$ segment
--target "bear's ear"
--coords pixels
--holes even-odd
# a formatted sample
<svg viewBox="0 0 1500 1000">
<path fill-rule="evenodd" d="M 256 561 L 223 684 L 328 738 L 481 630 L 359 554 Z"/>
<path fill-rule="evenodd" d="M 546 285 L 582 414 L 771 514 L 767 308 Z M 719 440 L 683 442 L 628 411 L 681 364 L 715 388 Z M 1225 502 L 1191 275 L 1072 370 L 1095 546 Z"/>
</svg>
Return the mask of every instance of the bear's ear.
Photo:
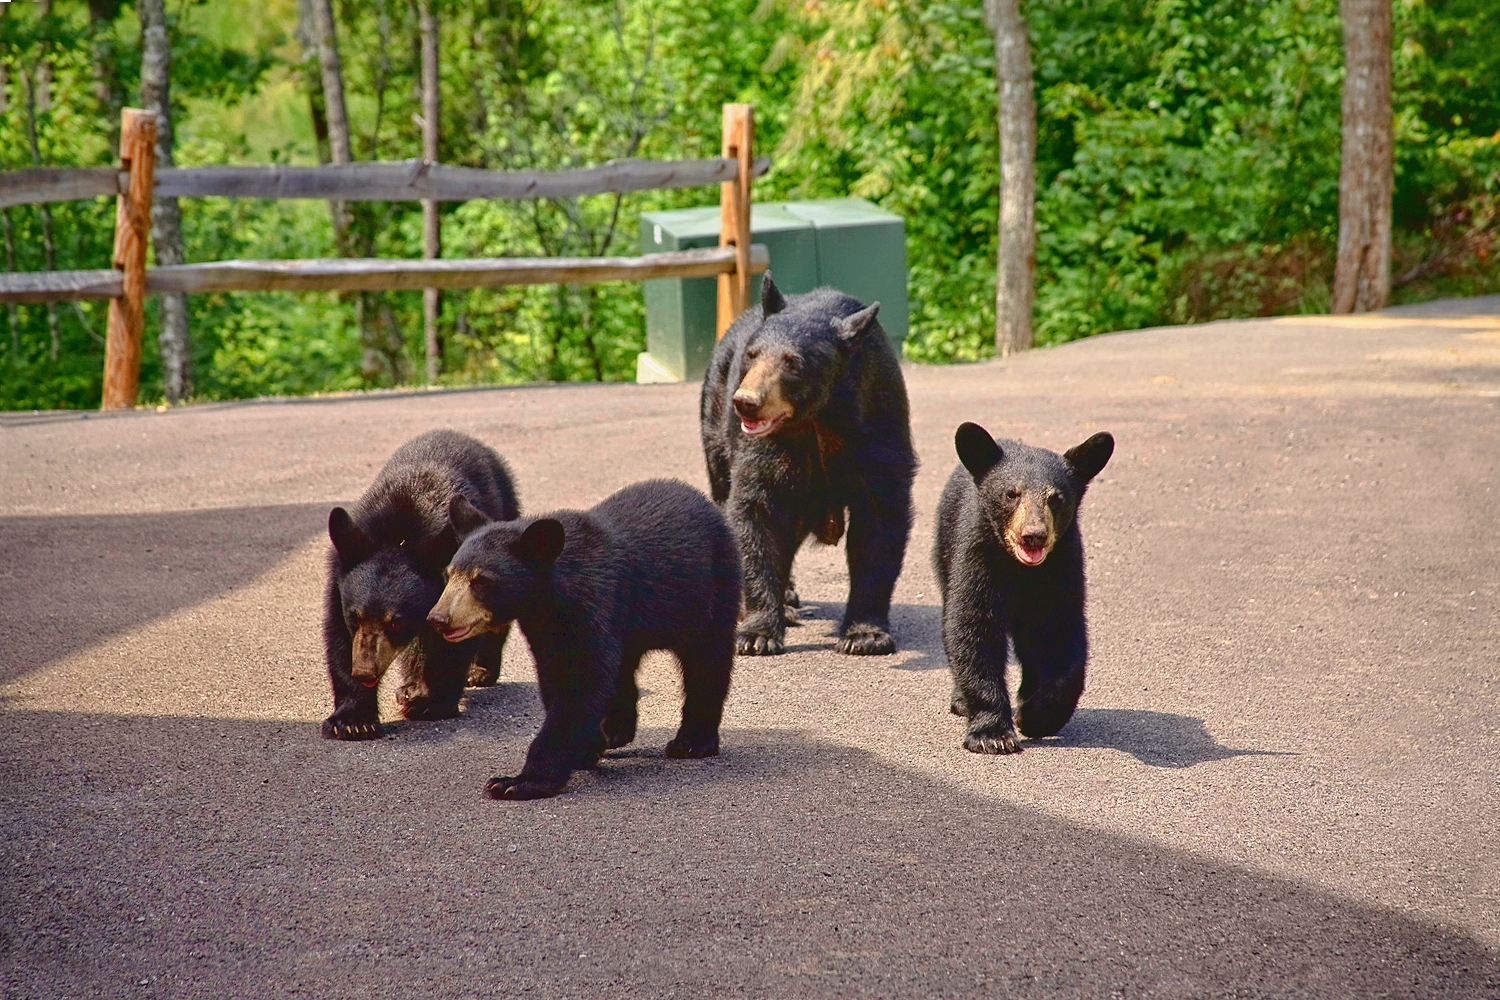
<svg viewBox="0 0 1500 1000">
<path fill-rule="evenodd" d="M 773 281 L 771 273 L 768 269 L 763 275 L 761 291 L 761 303 L 763 318 L 767 318 L 783 310 L 786 305 L 785 299 Z"/>
<path fill-rule="evenodd" d="M 330 513 L 328 527 L 330 538 L 345 568 L 351 568 L 369 556 L 373 550 L 373 543 L 355 523 L 347 511 L 341 507 L 335 507 Z"/>
<path fill-rule="evenodd" d="M 849 316 L 836 318 L 831 322 L 840 341 L 847 344 L 853 342 L 856 337 L 867 329 L 875 318 L 880 308 L 880 301 L 875 301 L 865 308 Z"/>
<path fill-rule="evenodd" d="M 475 508 L 464 494 L 456 493 L 450 499 L 448 510 L 449 523 L 460 539 L 475 531 L 489 521 L 484 513 Z"/>
<path fill-rule="evenodd" d="M 981 426 L 972 422 L 965 422 L 955 432 L 955 447 L 962 463 L 977 482 L 1003 459 L 1003 450 L 990 434 Z"/>
<path fill-rule="evenodd" d="M 1105 466 L 1111 457 L 1114 449 L 1114 438 L 1107 432 L 1100 432 L 1093 435 L 1085 441 L 1064 453 L 1064 458 L 1077 476 L 1086 483 L 1092 480 Z"/>
<path fill-rule="evenodd" d="M 562 524 L 553 518 L 542 518 L 529 525 L 512 545 L 512 549 L 518 557 L 539 568 L 549 567 L 557 558 L 565 545 L 565 532 Z"/>
</svg>

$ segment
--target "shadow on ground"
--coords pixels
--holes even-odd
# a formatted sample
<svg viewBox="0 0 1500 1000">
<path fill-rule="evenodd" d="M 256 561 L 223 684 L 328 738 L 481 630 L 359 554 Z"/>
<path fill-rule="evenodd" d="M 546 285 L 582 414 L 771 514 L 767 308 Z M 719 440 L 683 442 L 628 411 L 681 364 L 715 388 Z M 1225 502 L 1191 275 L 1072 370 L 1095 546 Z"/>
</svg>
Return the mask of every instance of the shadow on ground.
<svg viewBox="0 0 1500 1000">
<path fill-rule="evenodd" d="M 1171 713 L 1133 709 L 1080 707 L 1057 737 L 1024 743 L 1026 748 L 1108 748 L 1128 753 L 1142 763 L 1152 767 L 1185 768 L 1198 764 L 1249 755 L 1272 756 L 1297 756 L 1292 752 L 1257 749 L 1237 749 L 1221 745 L 1208 733 L 1203 719 Z"/>
<path fill-rule="evenodd" d="M 532 803 L 490 803 L 479 794 L 485 778 L 517 762 L 537 722 L 529 685 L 509 685 L 481 694 L 464 720 L 400 727 L 393 739 L 358 745 L 319 741 L 313 724 L 13 712 L 0 715 L 0 835 L 6 845 L 0 920 L 3 994 L 38 998 L 306 993 L 324 997 L 534 995 L 551 997 L 872 996 L 1483 997 L 1500 991 L 1500 961 L 1469 936 L 1331 893 L 1079 826 L 917 776 L 870 754 L 787 731 L 727 730 L 723 757 L 697 763 L 663 758 L 668 731 L 644 731 L 635 751 L 577 779 L 564 797 Z M 1084 733 L 1107 733 L 1111 713 L 1089 712 Z"/>
<path fill-rule="evenodd" d="M 299 504 L 123 515 L 0 517 L 0 632 L 0 684 L 112 636 L 233 589 L 272 567 L 310 538 L 326 530 L 328 504 Z"/>
</svg>

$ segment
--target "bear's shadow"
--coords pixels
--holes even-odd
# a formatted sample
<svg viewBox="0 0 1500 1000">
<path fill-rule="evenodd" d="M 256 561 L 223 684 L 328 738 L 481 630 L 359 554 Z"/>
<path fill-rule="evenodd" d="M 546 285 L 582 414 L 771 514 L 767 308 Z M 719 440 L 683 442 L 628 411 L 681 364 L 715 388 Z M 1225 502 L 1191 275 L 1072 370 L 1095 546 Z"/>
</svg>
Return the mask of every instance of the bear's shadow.
<svg viewBox="0 0 1500 1000">
<path fill-rule="evenodd" d="M 1271 756 L 1296 756 L 1296 752 L 1228 747 L 1220 744 L 1207 730 L 1204 720 L 1187 715 L 1139 709 L 1080 707 L 1058 736 L 1042 740 L 1028 740 L 1023 744 L 1026 749 L 1101 748 L 1118 750 L 1129 754 L 1148 767 L 1187 768 L 1198 764 L 1250 755 Z"/>
</svg>

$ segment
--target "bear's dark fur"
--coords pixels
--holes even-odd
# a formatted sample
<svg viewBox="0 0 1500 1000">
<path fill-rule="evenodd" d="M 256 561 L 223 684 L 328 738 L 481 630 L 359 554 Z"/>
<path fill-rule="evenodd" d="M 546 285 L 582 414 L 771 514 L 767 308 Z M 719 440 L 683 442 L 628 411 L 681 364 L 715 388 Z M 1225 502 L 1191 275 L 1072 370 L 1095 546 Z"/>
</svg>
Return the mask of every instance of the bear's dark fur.
<svg viewBox="0 0 1500 1000">
<path fill-rule="evenodd" d="M 329 556 L 325 597 L 324 642 L 335 710 L 322 726 L 323 737 L 344 740 L 374 739 L 381 735 L 376 690 L 382 675 L 399 658 L 407 676 L 396 698 L 407 719 L 434 719 L 455 717 L 464 685 L 483 686 L 497 682 L 505 633 L 490 634 L 456 646 L 445 642 L 424 620 L 444 588 L 444 569 L 460 541 L 448 522 L 450 498 L 461 494 L 492 518 L 514 519 L 520 512 L 507 465 L 488 446 L 457 432 L 442 430 L 424 434 L 399 447 L 351 511 L 335 507 L 329 517 L 329 531 L 333 546 Z"/>
<path fill-rule="evenodd" d="M 955 684 L 951 709 L 970 720 L 964 746 L 975 753 L 1019 753 L 1015 727 L 1032 739 L 1054 735 L 1069 721 L 1084 688 L 1087 646 L 1084 551 L 1076 513 L 1090 481 L 1104 468 L 1114 449 L 1113 437 L 1102 431 L 1062 455 L 1009 440 L 997 441 L 979 425 L 965 422 L 956 432 L 955 443 L 962 465 L 950 476 L 939 505 L 933 557 L 943 601 L 943 639 Z M 1007 638 L 1013 647 L 1022 672 L 1014 723 L 1006 681 Z"/>
<path fill-rule="evenodd" d="M 895 351 L 875 317 L 879 303 L 867 306 L 829 287 L 783 299 L 768 273 L 763 280 L 761 304 L 739 316 L 716 347 L 703 387 L 700 407 L 701 431 L 713 499 L 723 507 L 739 541 L 745 580 L 745 612 L 736 647 L 743 654 L 782 653 L 788 604 L 796 605 L 790 574 L 796 552 L 808 536 L 833 545 L 844 533 L 846 511 L 850 589 L 837 649 L 850 654 L 887 654 L 896 649 L 888 627 L 892 590 L 900 572 L 911 523 L 911 486 L 918 463 L 911 443 L 906 388 Z"/>
<path fill-rule="evenodd" d="M 449 517 L 464 538 L 448 569 L 448 584 L 428 621 L 452 640 L 464 641 L 497 623 L 516 621 L 530 643 L 546 718 L 517 777 L 494 777 L 485 788 L 491 798 L 528 799 L 558 794 L 575 768 L 595 767 L 603 751 L 629 744 L 636 734 L 638 692 L 635 677 L 642 655 L 652 649 L 670 649 L 680 662 L 684 692 L 681 727 L 666 748 L 667 757 L 696 758 L 718 754 L 720 718 L 730 682 L 741 590 L 739 559 L 734 539 L 719 510 L 700 493 L 681 482 L 658 480 L 627 486 L 588 511 L 561 511 L 544 517 L 505 522 L 489 520 L 460 497 L 454 499 Z"/>
</svg>

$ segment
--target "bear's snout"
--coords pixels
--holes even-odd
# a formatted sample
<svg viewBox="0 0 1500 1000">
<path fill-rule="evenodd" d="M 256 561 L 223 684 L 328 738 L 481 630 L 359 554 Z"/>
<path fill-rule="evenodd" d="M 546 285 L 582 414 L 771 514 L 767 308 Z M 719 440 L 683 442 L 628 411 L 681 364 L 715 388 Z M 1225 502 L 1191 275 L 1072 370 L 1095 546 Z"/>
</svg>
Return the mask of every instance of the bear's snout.
<svg viewBox="0 0 1500 1000">
<path fill-rule="evenodd" d="M 1046 530 L 1028 530 L 1020 536 L 1020 541 L 1023 547 L 1031 550 L 1042 549 L 1046 547 L 1050 537 Z"/>
<path fill-rule="evenodd" d="M 742 389 L 734 394 L 732 398 L 732 404 L 736 412 L 744 421 L 751 422 L 758 420 L 762 401 L 759 394 L 751 391 Z"/>
</svg>

